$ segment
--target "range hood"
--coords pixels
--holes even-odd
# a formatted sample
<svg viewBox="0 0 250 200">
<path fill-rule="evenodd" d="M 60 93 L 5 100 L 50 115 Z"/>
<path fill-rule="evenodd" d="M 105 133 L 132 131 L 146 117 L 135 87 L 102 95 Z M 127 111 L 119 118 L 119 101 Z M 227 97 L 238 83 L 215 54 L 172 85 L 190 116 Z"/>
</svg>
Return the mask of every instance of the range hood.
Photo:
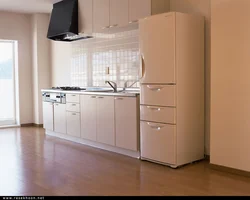
<svg viewBox="0 0 250 200">
<path fill-rule="evenodd" d="M 47 38 L 52 40 L 69 42 L 84 39 L 93 38 L 90 36 L 84 36 L 78 35 L 78 0 L 64 0 L 53 4 L 53 8 L 50 20 L 49 28 L 48 29 Z"/>
</svg>

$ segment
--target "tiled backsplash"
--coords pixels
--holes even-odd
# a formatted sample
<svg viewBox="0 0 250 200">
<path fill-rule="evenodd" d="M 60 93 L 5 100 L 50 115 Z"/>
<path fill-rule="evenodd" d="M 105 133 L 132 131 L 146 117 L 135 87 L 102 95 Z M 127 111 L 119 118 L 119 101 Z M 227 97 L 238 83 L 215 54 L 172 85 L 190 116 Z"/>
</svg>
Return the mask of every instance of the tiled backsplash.
<svg viewBox="0 0 250 200">
<path fill-rule="evenodd" d="M 108 86 L 105 83 L 106 80 L 113 81 L 117 83 L 118 87 L 123 87 L 125 82 L 125 81 L 129 80 L 133 81 L 138 79 L 139 71 L 139 49 L 138 30 L 124 32 L 108 35 L 109 37 L 100 39 L 81 40 L 72 44 L 71 76 L 71 86 L 90 87 L 99 87 Z M 139 87 L 139 82 L 133 86 L 134 87 Z"/>
</svg>

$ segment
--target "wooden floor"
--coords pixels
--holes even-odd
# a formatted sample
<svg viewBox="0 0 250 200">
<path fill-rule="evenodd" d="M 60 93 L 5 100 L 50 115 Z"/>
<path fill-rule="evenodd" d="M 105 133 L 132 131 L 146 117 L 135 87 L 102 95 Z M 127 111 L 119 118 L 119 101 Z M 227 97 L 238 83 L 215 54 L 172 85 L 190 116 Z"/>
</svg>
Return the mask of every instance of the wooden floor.
<svg viewBox="0 0 250 200">
<path fill-rule="evenodd" d="M 0 196 L 10 195 L 13 196 L 29 196 L 33 195 L 44 196 L 83 196 L 90 195 L 115 196 L 162 195 L 166 196 L 171 195 L 235 195 L 250 195 L 250 178 L 224 173 L 210 169 L 207 161 L 192 164 L 176 170 L 163 166 L 108 152 L 92 148 L 51 137 L 45 136 L 43 128 L 14 128 L 12 129 L 0 129 Z"/>
</svg>

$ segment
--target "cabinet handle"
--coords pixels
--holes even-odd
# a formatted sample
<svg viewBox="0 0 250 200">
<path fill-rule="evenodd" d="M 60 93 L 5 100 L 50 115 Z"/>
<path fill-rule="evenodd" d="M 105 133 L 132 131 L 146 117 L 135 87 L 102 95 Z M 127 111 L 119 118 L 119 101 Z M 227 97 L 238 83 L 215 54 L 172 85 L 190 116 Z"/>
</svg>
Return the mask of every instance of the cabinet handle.
<svg viewBox="0 0 250 200">
<path fill-rule="evenodd" d="M 115 98 L 115 100 L 123 100 L 123 98 Z"/>
<path fill-rule="evenodd" d="M 139 21 L 137 20 L 132 20 L 134 21 L 130 21 L 129 24 L 136 23 Z"/>
<path fill-rule="evenodd" d="M 154 129 L 158 131 L 160 130 L 164 127 L 166 126 L 162 125 L 156 125 L 152 123 L 148 122 L 147 124 L 153 129 Z"/>
<path fill-rule="evenodd" d="M 76 113 L 72 113 L 72 115 L 76 115 Z"/>
<path fill-rule="evenodd" d="M 106 26 L 101 29 L 106 29 L 110 28 L 110 26 Z"/>
<path fill-rule="evenodd" d="M 76 104 L 72 104 L 72 106 L 76 106 Z"/>
<path fill-rule="evenodd" d="M 148 106 L 147 107 L 147 108 L 152 110 L 155 111 L 160 111 L 164 109 L 162 108 L 156 107 Z"/>
<path fill-rule="evenodd" d="M 71 95 L 72 97 L 76 97 L 76 95 Z"/>
<path fill-rule="evenodd" d="M 59 106 L 59 104 L 55 104 L 55 106 Z"/>
<path fill-rule="evenodd" d="M 89 98 L 96 98 L 96 96 L 92 96 Z"/>
<path fill-rule="evenodd" d="M 105 97 L 98 97 L 98 99 L 103 99 Z"/>
<path fill-rule="evenodd" d="M 157 91 L 157 92 L 162 90 L 164 87 L 160 86 L 157 86 L 147 85 L 147 88 L 153 91 Z"/>
<path fill-rule="evenodd" d="M 115 24 L 111 26 L 109 27 L 111 28 L 119 26 L 117 25 L 119 24 Z"/>
</svg>

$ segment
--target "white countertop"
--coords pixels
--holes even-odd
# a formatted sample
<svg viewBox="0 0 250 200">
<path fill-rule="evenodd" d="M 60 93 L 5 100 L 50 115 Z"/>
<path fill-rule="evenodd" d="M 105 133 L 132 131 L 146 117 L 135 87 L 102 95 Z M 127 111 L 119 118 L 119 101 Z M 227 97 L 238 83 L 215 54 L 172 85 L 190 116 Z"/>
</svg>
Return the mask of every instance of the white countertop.
<svg viewBox="0 0 250 200">
<path fill-rule="evenodd" d="M 137 89 L 133 90 L 128 90 L 115 93 L 112 91 L 107 92 L 95 91 L 78 90 L 74 91 L 70 90 L 70 91 L 65 90 L 47 89 L 42 89 L 41 92 L 59 93 L 70 94 L 88 95 L 93 95 L 110 96 L 120 96 L 131 97 L 135 97 L 139 95 L 140 95 L 140 90 Z"/>
</svg>

